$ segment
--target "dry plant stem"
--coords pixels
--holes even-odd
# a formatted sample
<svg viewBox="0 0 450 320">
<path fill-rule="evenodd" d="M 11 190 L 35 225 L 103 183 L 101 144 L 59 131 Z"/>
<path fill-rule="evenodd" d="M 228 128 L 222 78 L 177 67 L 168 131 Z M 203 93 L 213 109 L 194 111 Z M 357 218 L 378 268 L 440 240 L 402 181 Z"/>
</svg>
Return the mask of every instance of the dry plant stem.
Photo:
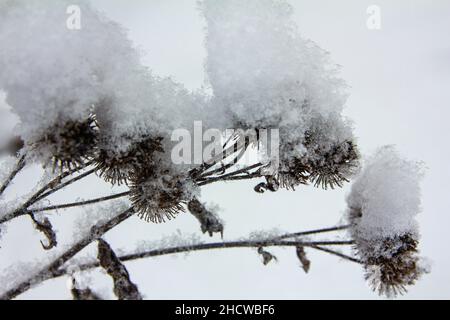
<svg viewBox="0 0 450 320">
<path fill-rule="evenodd" d="M 31 288 L 33 286 L 45 280 L 52 278 L 54 273 L 66 262 L 72 258 L 91 243 L 102 237 L 107 232 L 134 214 L 134 208 L 130 208 L 110 220 L 102 225 L 92 227 L 89 235 L 73 245 L 72 247 L 62 254 L 49 265 L 28 279 L 19 284 L 14 288 L 11 289 L 1 296 L 0 295 L 0 300 L 8 300 L 12 299 Z"/>
<path fill-rule="evenodd" d="M 140 259 L 180 253 L 219 249 L 242 248 L 251 248 L 266 247 L 281 246 L 279 247 L 302 246 L 309 247 L 332 254 L 353 262 L 360 263 L 360 261 L 351 257 L 333 250 L 324 248 L 321 246 L 328 245 L 348 245 L 353 244 L 353 241 L 276 241 L 272 240 L 258 241 L 242 241 L 222 242 L 183 246 L 161 249 L 152 250 L 133 254 L 123 255 L 118 258 L 123 262 Z M 81 271 L 99 267 L 100 266 L 98 262 L 94 262 L 92 263 L 79 265 L 78 268 Z M 52 278 L 63 276 L 69 273 L 67 269 L 61 269 L 54 272 Z"/>
<path fill-rule="evenodd" d="M 350 261 L 361 264 L 363 263 L 361 260 L 354 258 L 339 252 L 325 248 L 321 246 L 316 246 L 312 245 L 311 248 L 328 253 L 329 253 Z"/>
<path fill-rule="evenodd" d="M 124 192 L 108 196 L 93 199 L 89 200 L 71 203 L 57 205 L 39 208 L 33 209 L 35 208 L 30 208 L 29 210 L 35 213 L 38 212 L 49 211 L 53 210 L 64 209 L 83 206 L 107 201 L 127 196 L 131 193 L 129 191 L 125 191 L 127 192 Z"/>
<path fill-rule="evenodd" d="M 246 143 L 241 149 L 241 150 L 238 155 L 233 158 L 229 163 L 209 172 L 205 172 L 198 178 L 201 179 L 207 177 L 219 172 L 224 172 L 228 169 L 232 167 L 243 157 L 247 150 L 248 146 Z"/>
<path fill-rule="evenodd" d="M 209 163 L 203 163 L 200 168 L 200 174 L 204 173 L 207 170 L 215 165 L 219 162 L 233 155 L 242 149 L 245 146 L 241 146 L 241 148 L 237 148 L 237 143 L 234 143 L 234 144 L 226 149 L 220 154 L 214 157 L 207 162 Z"/>
<path fill-rule="evenodd" d="M 90 165 L 90 163 L 86 163 L 84 166 L 69 170 L 62 173 L 44 186 L 32 196 L 32 197 L 27 203 L 33 204 L 43 198 L 42 196 L 48 189 L 52 189 L 61 184 L 63 179 L 81 170 Z"/>
<path fill-rule="evenodd" d="M 95 169 L 91 169 L 71 179 L 66 182 L 60 184 L 55 187 L 51 187 L 49 188 L 50 190 L 39 196 L 35 201 L 36 202 L 40 200 L 49 196 L 55 192 L 69 185 L 86 177 L 92 174 L 97 170 Z"/>
<path fill-rule="evenodd" d="M 303 246 L 329 253 L 354 262 L 360 261 L 337 251 L 322 247 L 333 245 L 349 245 L 355 243 L 351 241 L 307 241 L 293 240 L 287 241 L 282 239 L 292 238 L 310 234 L 342 230 L 349 226 L 336 227 L 289 234 L 263 241 L 241 241 L 201 244 L 193 246 L 183 246 L 121 256 L 120 260 L 125 261 L 177 253 L 205 250 L 213 249 L 261 247 L 268 246 Z M 61 266 L 94 241 L 98 239 L 107 232 L 134 214 L 134 210 L 131 208 L 102 225 L 93 227 L 89 235 L 75 244 L 52 263 L 30 278 L 4 294 L 0 299 L 11 299 L 31 288 L 32 286 L 48 279 L 57 277 L 66 274 L 67 270 L 61 268 Z M 2 219 L 0 223 L 7 221 L 17 216 L 29 213 L 29 206 L 63 188 L 95 172 L 95 169 L 87 171 L 63 183 L 62 179 L 82 169 L 78 168 L 75 170 L 69 171 L 62 174 L 41 189 L 18 210 Z M 201 186 L 219 181 L 252 179 L 261 176 L 259 171 L 248 173 L 254 169 L 260 167 L 260 163 L 219 176 L 210 178 L 197 183 Z M 58 205 L 35 209 L 33 212 L 46 211 L 80 206 L 127 196 L 128 191 L 115 195 L 79 202 Z M 245 146 L 232 162 L 231 168 L 246 150 Z M 92 264 L 82 265 L 81 268 L 87 269 L 99 266 L 98 262 Z M 215 170 L 206 175 L 214 174 Z M 236 153 L 235 145 L 233 145 L 234 151 Z"/>
<path fill-rule="evenodd" d="M 4 183 L 0 187 L 0 196 L 5 191 L 12 181 L 20 171 L 24 168 L 25 164 L 25 155 L 19 159 L 19 160 L 13 170 L 8 177 Z"/>
<path fill-rule="evenodd" d="M 329 232 L 338 231 L 347 229 L 351 226 L 349 225 L 343 225 L 341 226 L 326 228 L 319 229 L 293 233 L 286 234 L 278 237 L 273 238 L 276 240 L 281 240 L 289 238 L 293 238 L 303 236 L 314 234 L 324 233 Z"/>
<path fill-rule="evenodd" d="M 221 181 L 229 181 L 246 180 L 261 177 L 261 175 L 259 171 L 255 172 L 244 175 L 231 176 L 227 176 L 223 177 L 224 176 L 215 177 L 202 181 L 198 183 L 198 186 L 202 186 L 216 182 Z"/>
<path fill-rule="evenodd" d="M 225 174 L 216 177 L 212 177 L 209 179 L 219 178 L 223 179 L 243 173 L 249 174 L 249 171 L 258 168 L 259 168 L 263 165 L 261 163 L 257 163 L 252 165 L 235 171 Z M 203 178 L 203 176 L 199 178 Z M 208 180 L 207 178 L 206 180 Z"/>
<path fill-rule="evenodd" d="M 351 261 L 359 263 L 358 260 L 335 251 L 321 247 L 323 246 L 336 245 L 350 245 L 355 243 L 351 240 L 347 241 L 287 241 L 272 239 L 261 241 L 240 241 L 200 244 L 192 246 L 183 246 L 158 250 L 152 250 L 147 252 L 125 255 L 118 258 L 123 262 L 133 260 L 144 258 L 179 253 L 215 249 L 259 247 L 278 246 L 284 247 L 291 246 L 302 246 L 309 247 L 329 253 Z M 0 299 L 11 299 L 26 291 L 35 285 L 49 279 L 58 277 L 69 273 L 64 269 L 60 269 L 63 264 L 72 258 L 91 243 L 101 237 L 107 232 L 135 213 L 132 207 L 101 226 L 94 226 L 89 235 L 74 245 L 48 266 L 35 275 L 4 294 Z M 99 266 L 98 262 L 91 264 L 81 265 L 79 270 L 84 270 L 97 267 Z M 336 228 L 327 228 L 331 230 Z"/>
<path fill-rule="evenodd" d="M 94 170 L 90 170 L 64 183 L 61 183 L 61 180 L 82 169 L 83 168 L 78 168 L 63 173 L 48 183 L 38 191 L 18 209 L 7 214 L 0 219 L 0 224 L 7 222 L 11 220 L 20 216 L 25 215 L 29 213 L 29 207 L 35 203 L 41 200 L 59 190 L 75 182 L 80 180 L 96 171 Z"/>
</svg>

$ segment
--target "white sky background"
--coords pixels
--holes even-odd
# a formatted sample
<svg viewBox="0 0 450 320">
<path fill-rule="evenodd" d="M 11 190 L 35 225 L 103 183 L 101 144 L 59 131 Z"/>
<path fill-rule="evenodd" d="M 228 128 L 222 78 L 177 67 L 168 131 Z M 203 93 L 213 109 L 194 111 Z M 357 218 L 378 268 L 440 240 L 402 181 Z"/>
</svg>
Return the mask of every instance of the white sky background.
<svg viewBox="0 0 450 320">
<path fill-rule="evenodd" d="M 385 144 L 396 144 L 401 153 L 411 159 L 423 160 L 428 168 L 423 184 L 423 211 L 419 217 L 422 236 L 421 244 L 422 254 L 432 260 L 432 273 L 423 277 L 404 298 L 450 298 L 449 213 L 450 179 L 448 129 L 447 123 L 450 116 L 450 2 L 421 0 L 371 1 L 354 0 L 336 1 L 330 0 L 308 1 L 292 0 L 295 10 L 295 19 L 303 36 L 311 39 L 330 52 L 334 61 L 342 66 L 342 76 L 351 86 L 346 115 L 353 119 L 360 149 L 364 155 Z M 278 262 L 263 266 L 255 250 L 239 249 L 193 253 L 187 256 L 153 258 L 127 264 L 131 277 L 148 299 L 232 299 L 377 298 L 363 279 L 363 271 L 360 266 L 323 253 L 306 250 L 312 262 L 310 273 L 305 275 L 295 255 L 295 249 L 270 249 L 278 258 Z M 144 61 L 157 75 L 171 76 L 191 89 L 199 88 L 204 82 L 203 64 L 205 57 L 203 45 L 203 22 L 196 9 L 196 0 L 133 0 L 92 0 L 95 6 L 128 29 L 131 38 L 144 54 Z M 221 216 L 226 223 L 225 241 L 248 235 L 251 231 L 277 228 L 289 231 L 299 231 L 335 225 L 340 222 L 348 189 L 323 191 L 312 187 L 300 187 L 295 192 L 283 191 L 261 195 L 253 191 L 254 182 L 232 182 L 205 187 L 202 191 L 202 200 L 219 204 L 222 208 Z M 197 232 L 201 236 L 198 223 L 187 213 L 164 225 L 151 225 L 134 218 L 106 236 L 114 247 L 131 246 L 140 239 L 157 239 L 178 229 L 186 233 Z M 29 255 L 38 256 L 42 250 L 39 243 L 40 236 L 30 226 L 29 220 L 24 219 L 10 226 L 0 251 L 0 268 L 19 258 L 23 260 Z M 70 298 L 65 279 L 50 282 L 25 294 L 20 298 Z M 78 196 L 89 198 L 105 194 L 105 188 L 99 189 L 95 178 L 90 185 L 81 184 L 54 198 L 56 203 Z M 382 29 L 374 31 L 366 28 L 366 8 L 373 3 L 381 7 Z M 29 185 L 34 173 L 29 171 L 27 177 L 20 177 L 15 186 L 16 191 Z M 63 229 L 69 213 L 62 213 L 53 221 Z M 105 279 L 100 285 L 106 288 L 109 279 Z"/>
</svg>

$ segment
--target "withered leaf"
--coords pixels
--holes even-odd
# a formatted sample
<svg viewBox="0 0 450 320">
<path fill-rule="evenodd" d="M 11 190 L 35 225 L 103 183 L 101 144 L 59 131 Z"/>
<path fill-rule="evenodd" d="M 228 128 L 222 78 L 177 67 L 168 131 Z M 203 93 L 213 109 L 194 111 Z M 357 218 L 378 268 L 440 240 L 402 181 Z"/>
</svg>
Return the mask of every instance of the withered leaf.
<svg viewBox="0 0 450 320">
<path fill-rule="evenodd" d="M 307 257 L 303 246 L 297 246 L 296 249 L 297 256 L 302 265 L 302 267 L 306 274 L 309 271 L 311 263 L 309 259 Z"/>
<path fill-rule="evenodd" d="M 32 212 L 30 215 L 36 229 L 44 234 L 48 241 L 48 244 L 44 244 L 42 240 L 40 241 L 42 246 L 44 250 L 49 250 L 57 246 L 57 242 L 56 235 L 50 222 L 48 218 L 44 217 L 43 219 L 37 219 Z"/>
<path fill-rule="evenodd" d="M 202 232 L 207 233 L 212 237 L 214 233 L 220 233 L 223 239 L 223 233 L 224 227 L 222 223 L 218 217 L 208 210 L 205 207 L 198 199 L 194 198 L 188 203 L 188 209 L 191 213 L 200 223 Z"/>
<path fill-rule="evenodd" d="M 262 256 L 263 260 L 263 264 L 266 265 L 272 261 L 273 260 L 277 260 L 276 256 L 275 256 L 269 252 L 264 250 L 263 247 L 259 247 L 258 249 L 258 253 Z"/>
<path fill-rule="evenodd" d="M 142 300 L 142 297 L 138 290 L 137 286 L 130 280 L 129 274 L 126 268 L 118 258 L 108 243 L 102 239 L 98 239 L 98 253 L 97 257 L 102 268 L 110 275 L 113 280 L 114 284 L 114 293 L 118 298 L 120 300 Z"/>
</svg>

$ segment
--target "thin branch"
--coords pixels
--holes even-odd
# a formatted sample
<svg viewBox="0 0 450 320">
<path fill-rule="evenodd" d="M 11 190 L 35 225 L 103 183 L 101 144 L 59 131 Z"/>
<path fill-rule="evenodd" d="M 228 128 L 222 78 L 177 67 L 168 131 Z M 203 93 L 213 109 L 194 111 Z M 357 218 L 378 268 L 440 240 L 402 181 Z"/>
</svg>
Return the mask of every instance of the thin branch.
<svg viewBox="0 0 450 320">
<path fill-rule="evenodd" d="M 221 167 L 216 169 L 209 172 L 203 172 L 203 173 L 200 177 L 199 175 L 199 179 L 202 179 L 212 175 L 219 172 L 224 172 L 228 169 L 232 167 L 243 157 L 246 152 L 248 147 L 248 143 L 244 143 L 246 144 L 241 148 L 241 150 L 238 155 L 235 156 L 230 162 L 225 165 Z"/>
<path fill-rule="evenodd" d="M 8 300 L 12 299 L 31 288 L 33 286 L 45 280 L 52 278 L 54 273 L 66 262 L 72 258 L 91 243 L 102 237 L 107 232 L 130 217 L 134 214 L 134 208 L 130 208 L 123 212 L 102 225 L 92 227 L 90 233 L 84 238 L 75 244 L 51 263 L 36 274 L 16 286 L 16 287 L 9 290 L 0 297 L 0 300 Z"/>
<path fill-rule="evenodd" d="M 343 230 L 347 229 L 351 226 L 349 225 L 341 225 L 343 226 L 339 226 L 327 228 L 318 229 L 294 233 L 290 233 L 277 237 L 273 238 L 276 240 L 282 240 L 284 239 L 297 237 L 309 235 L 329 232 Z"/>
<path fill-rule="evenodd" d="M 40 200 L 45 197 L 43 194 L 45 192 L 49 189 L 53 189 L 57 187 L 57 186 L 61 184 L 63 179 L 91 165 L 93 161 L 90 161 L 78 167 L 63 172 L 44 186 L 37 192 L 33 196 L 28 202 L 27 201 L 28 205 L 29 206 Z"/>
<path fill-rule="evenodd" d="M 92 174 L 97 170 L 95 169 L 91 169 L 69 180 L 54 187 L 50 187 L 50 190 L 42 194 L 36 198 L 34 202 L 37 202 L 42 199 L 47 197 L 59 190 L 69 185 L 86 177 Z"/>
<path fill-rule="evenodd" d="M 39 212 L 55 210 L 76 207 L 93 204 L 107 201 L 127 196 L 131 193 L 129 191 L 125 191 L 127 192 L 124 192 L 108 196 L 96 198 L 94 199 L 83 201 L 71 203 L 56 205 L 33 209 L 35 208 L 30 208 L 29 211 L 35 212 Z"/>
<path fill-rule="evenodd" d="M 63 173 L 48 183 L 39 190 L 28 200 L 21 206 L 17 210 L 12 211 L 0 218 L 0 224 L 2 224 L 20 216 L 22 216 L 30 213 L 29 207 L 44 198 L 65 187 L 77 181 L 78 181 L 91 174 L 96 171 L 93 169 L 88 171 L 64 183 L 61 183 L 62 179 L 82 169 L 80 167 L 75 169 L 67 171 Z"/>
<path fill-rule="evenodd" d="M 8 177 L 4 183 L 0 187 L 0 196 L 5 191 L 12 181 L 16 176 L 25 166 L 25 156 L 22 156 L 17 163 L 13 170 Z"/>
<path fill-rule="evenodd" d="M 197 183 L 198 186 L 202 186 L 216 182 L 221 181 L 230 181 L 247 180 L 261 177 L 261 174 L 257 171 L 258 172 L 250 173 L 245 175 L 231 176 L 222 176 L 210 178 L 201 182 Z"/>
<path fill-rule="evenodd" d="M 263 166 L 261 163 L 257 163 L 252 165 L 251 165 L 234 171 L 229 173 L 225 174 L 215 177 L 211 177 L 210 179 L 215 178 L 222 178 L 220 179 L 227 178 L 232 176 L 236 176 L 239 174 L 245 173 L 249 174 L 249 171 L 260 167 Z M 204 176 L 199 177 L 199 179 L 205 178 L 204 177 Z"/>
<path fill-rule="evenodd" d="M 320 251 L 326 252 L 331 254 L 356 263 L 362 264 L 362 261 L 360 260 L 344 254 L 327 248 L 325 248 L 321 246 L 310 246 L 311 248 L 316 249 Z"/>
<path fill-rule="evenodd" d="M 204 162 L 199 168 L 194 169 L 194 178 L 196 178 L 204 173 L 204 172 L 218 163 L 218 161 L 224 160 L 229 157 L 233 155 L 239 151 L 244 147 L 247 148 L 247 146 L 243 145 L 239 148 L 237 142 L 234 143 L 234 144 L 223 151 L 223 152 L 208 160 L 208 162 Z"/>
<path fill-rule="evenodd" d="M 183 246 L 152 250 L 144 252 L 129 254 L 120 256 L 119 259 L 123 262 L 152 257 L 189 252 L 201 251 L 217 249 L 238 248 L 253 248 L 277 246 L 278 247 L 301 246 L 310 247 L 319 250 L 338 255 L 342 258 L 355 262 L 359 262 L 358 260 L 352 258 L 331 250 L 326 251 L 322 246 L 347 245 L 353 244 L 355 241 L 277 241 L 271 240 L 257 241 L 248 240 L 225 242 L 209 243 Z M 98 267 L 100 266 L 98 262 L 94 262 L 90 263 L 84 264 L 78 266 L 77 270 L 83 271 Z M 52 278 L 63 276 L 69 273 L 67 269 L 61 269 L 54 271 Z"/>
</svg>

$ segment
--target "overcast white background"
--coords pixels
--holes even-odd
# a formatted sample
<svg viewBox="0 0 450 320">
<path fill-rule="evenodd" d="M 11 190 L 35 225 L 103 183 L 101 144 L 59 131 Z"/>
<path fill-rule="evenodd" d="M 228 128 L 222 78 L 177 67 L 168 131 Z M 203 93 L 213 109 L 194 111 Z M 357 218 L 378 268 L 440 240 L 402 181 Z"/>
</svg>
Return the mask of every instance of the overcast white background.
<svg viewBox="0 0 450 320">
<path fill-rule="evenodd" d="M 355 131 L 362 154 L 369 154 L 381 145 L 396 144 L 400 152 L 410 159 L 423 160 L 428 168 L 423 183 L 423 211 L 419 217 L 422 238 L 420 247 L 422 254 L 432 261 L 432 272 L 421 279 L 403 298 L 412 299 L 450 298 L 449 210 L 450 180 L 449 120 L 450 114 L 450 1 L 402 0 L 391 1 L 333 0 L 306 1 L 292 0 L 295 11 L 295 19 L 303 36 L 311 39 L 330 53 L 334 61 L 342 66 L 342 76 L 351 87 L 345 114 L 355 121 Z M 312 262 L 310 273 L 304 274 L 292 249 L 273 249 L 279 261 L 264 267 L 256 252 L 250 248 L 193 253 L 188 256 L 153 258 L 128 264 L 131 276 L 148 299 L 348 299 L 378 299 L 363 279 L 363 271 L 360 266 L 323 253 L 307 251 Z M 149 1 L 93 0 L 94 5 L 129 30 L 130 37 L 144 54 L 144 62 L 158 75 L 169 76 L 191 89 L 199 88 L 204 82 L 203 21 L 196 8 L 196 0 L 153 0 Z M 202 200 L 219 204 L 222 208 L 221 217 L 226 221 L 225 240 L 243 236 L 254 230 L 269 230 L 276 227 L 290 232 L 335 225 L 341 221 L 348 186 L 342 190 L 326 191 L 303 186 L 294 192 L 282 191 L 261 195 L 252 191 L 255 183 L 235 182 L 209 186 L 202 189 Z M 128 246 L 140 239 L 156 239 L 179 229 L 186 233 L 199 232 L 197 222 L 187 213 L 164 225 L 153 225 L 134 218 L 106 236 L 114 247 Z M 38 235 L 24 218 L 9 228 L 0 251 L 0 267 L 41 252 Z M 21 298 L 71 298 L 64 279 L 49 282 L 25 294 Z M 104 194 L 91 178 L 91 184 L 82 184 L 55 198 L 55 202 L 69 195 L 89 198 Z M 381 30 L 368 30 L 366 8 L 373 3 L 381 8 Z M 16 191 L 30 184 L 32 173 L 27 178 L 21 177 L 15 185 Z M 65 213 L 60 213 L 54 223 L 64 225 Z M 108 286 L 107 278 L 101 285 Z"/>
</svg>

